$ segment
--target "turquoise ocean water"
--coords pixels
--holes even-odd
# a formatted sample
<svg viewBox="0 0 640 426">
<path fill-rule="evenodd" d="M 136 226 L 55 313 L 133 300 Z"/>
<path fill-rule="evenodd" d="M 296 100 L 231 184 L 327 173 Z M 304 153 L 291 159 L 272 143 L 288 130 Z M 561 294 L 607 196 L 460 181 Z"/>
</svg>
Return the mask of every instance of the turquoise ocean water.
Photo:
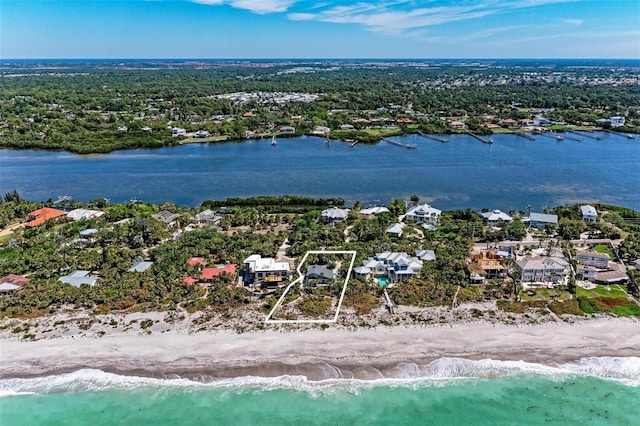
<svg viewBox="0 0 640 426">
<path fill-rule="evenodd" d="M 450 425 L 555 424 L 640 425 L 640 358 L 608 358 L 586 358 L 576 362 L 552 366 L 524 362 L 483 360 L 479 361 L 443 358 L 424 365 L 409 363 L 397 365 L 395 377 L 366 381 L 347 379 L 307 380 L 304 376 L 258 377 L 239 377 L 234 379 L 193 381 L 179 378 L 159 379 L 115 375 L 97 370 L 81 370 L 71 373 L 38 378 L 0 380 L 0 424 L 5 425 L 252 425 L 316 425 L 362 425 L 375 424 L 396 425 L 419 424 Z"/>
</svg>

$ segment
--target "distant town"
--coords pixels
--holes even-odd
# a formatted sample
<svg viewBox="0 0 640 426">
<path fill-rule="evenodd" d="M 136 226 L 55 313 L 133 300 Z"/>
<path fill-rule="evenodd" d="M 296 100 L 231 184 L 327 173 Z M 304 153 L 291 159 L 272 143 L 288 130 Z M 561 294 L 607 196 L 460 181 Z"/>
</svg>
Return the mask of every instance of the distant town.
<svg viewBox="0 0 640 426">
<path fill-rule="evenodd" d="M 559 63 L 539 61 L 325 61 L 313 61 L 75 61 L 6 61 L 0 65 L 1 90 L 0 147 L 64 150 L 79 153 L 97 153 L 129 148 L 166 146 L 192 142 L 216 142 L 279 136 L 311 135 L 362 143 L 375 143 L 386 137 L 412 133 L 436 134 L 461 133 L 488 135 L 493 133 L 546 134 L 555 137 L 586 137 L 582 133 L 597 130 L 617 132 L 632 138 L 639 132 L 640 66 L 636 61 L 563 61 Z"/>
</svg>

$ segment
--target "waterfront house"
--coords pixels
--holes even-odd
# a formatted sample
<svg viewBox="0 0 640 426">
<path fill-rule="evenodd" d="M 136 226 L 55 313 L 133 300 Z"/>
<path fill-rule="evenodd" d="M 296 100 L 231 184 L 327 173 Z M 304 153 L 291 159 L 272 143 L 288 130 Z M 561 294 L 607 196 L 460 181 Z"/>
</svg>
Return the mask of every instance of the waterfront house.
<svg viewBox="0 0 640 426">
<path fill-rule="evenodd" d="M 295 134 L 295 128 L 291 126 L 282 126 L 279 131 L 280 134 Z"/>
<path fill-rule="evenodd" d="M 186 129 L 182 128 L 174 127 L 172 129 L 172 137 L 186 136 Z"/>
<path fill-rule="evenodd" d="M 515 262 L 516 270 L 520 272 L 520 284 L 524 287 L 536 287 L 551 288 L 557 285 L 566 285 L 570 274 L 570 265 L 564 258 L 557 256 L 551 256 L 547 257 L 526 257 Z"/>
<path fill-rule="evenodd" d="M 92 276 L 90 271 L 82 270 L 77 270 L 67 275 L 60 277 L 59 281 L 63 283 L 69 284 L 75 287 L 79 287 L 84 284 L 91 286 L 94 286 L 99 278 L 96 276 Z"/>
<path fill-rule="evenodd" d="M 493 252 L 488 250 L 484 250 L 479 253 L 472 253 L 467 265 L 470 275 L 470 283 L 475 284 L 483 284 L 486 279 L 499 278 L 505 277 L 508 269 L 505 259 Z"/>
<path fill-rule="evenodd" d="M 606 253 L 602 253 L 594 251 L 580 251 L 576 253 L 576 260 L 578 263 L 586 266 L 590 266 L 603 269 L 608 267 L 610 259 L 609 255 Z"/>
<path fill-rule="evenodd" d="M 378 254 L 374 257 L 364 260 L 362 267 L 355 268 L 354 275 L 356 278 L 363 277 L 368 279 L 372 277 L 383 277 L 393 282 L 395 282 L 418 276 L 421 272 L 423 263 L 419 258 L 410 256 L 406 253 L 402 252 L 384 252 Z"/>
<path fill-rule="evenodd" d="M 620 127 L 625 125 L 625 117 L 621 116 L 614 116 L 609 118 L 609 121 L 611 125 L 611 127 Z"/>
<path fill-rule="evenodd" d="M 452 129 L 461 130 L 465 129 L 465 125 L 463 122 L 459 121 L 453 121 L 448 124 L 448 127 Z"/>
<path fill-rule="evenodd" d="M 128 272 L 144 272 L 148 270 L 153 264 L 153 262 L 149 261 L 137 261 L 139 262 L 135 262 L 131 268 L 129 268 Z"/>
<path fill-rule="evenodd" d="M 284 281 L 288 279 L 290 274 L 290 266 L 288 262 L 277 262 L 272 258 L 263 258 L 258 254 L 254 254 L 245 259 L 244 264 L 244 282 L 245 286 L 276 287 Z"/>
<path fill-rule="evenodd" d="M 195 132 L 194 137 L 197 138 L 206 138 L 210 136 L 210 132 L 209 132 L 205 130 L 199 130 Z"/>
<path fill-rule="evenodd" d="M 38 209 L 29 213 L 27 217 L 29 222 L 25 224 L 25 227 L 28 228 L 36 227 L 43 224 L 48 221 L 58 218 L 66 214 L 65 211 L 57 209 L 45 207 L 44 208 Z"/>
<path fill-rule="evenodd" d="M 341 130 L 353 130 L 354 128 L 355 127 L 351 124 L 343 124 L 338 128 Z"/>
<path fill-rule="evenodd" d="M 583 220 L 587 222 L 596 222 L 597 218 L 597 213 L 596 208 L 590 205 L 584 205 L 580 207 Z"/>
<path fill-rule="evenodd" d="M 104 215 L 104 212 L 96 210 L 78 208 L 71 211 L 66 214 L 67 219 L 74 221 L 97 219 Z"/>
<path fill-rule="evenodd" d="M 386 207 L 373 207 L 369 208 L 363 209 L 358 212 L 360 216 L 364 217 L 362 218 L 370 219 L 379 214 L 384 213 L 390 213 L 389 209 Z"/>
<path fill-rule="evenodd" d="M 333 224 L 344 221 L 347 217 L 350 210 L 348 209 L 343 209 L 332 207 L 333 208 L 326 209 L 321 212 L 322 219 L 325 223 L 329 223 Z"/>
<path fill-rule="evenodd" d="M 204 226 L 208 224 L 216 224 L 221 220 L 223 216 L 211 210 L 207 209 L 195 215 L 192 220 L 191 223 L 197 226 Z"/>
<path fill-rule="evenodd" d="M 513 119 L 508 118 L 500 121 L 500 124 L 504 127 L 512 127 L 516 126 L 518 122 L 517 121 Z"/>
<path fill-rule="evenodd" d="M 552 125 L 552 122 L 546 118 L 544 117 L 537 117 L 533 119 L 533 126 L 539 127 L 543 127 Z"/>
<path fill-rule="evenodd" d="M 425 224 L 429 225 L 436 226 L 442 211 L 434 208 L 428 204 L 424 204 L 415 206 L 408 210 L 404 217 L 406 221 L 414 222 L 420 224 Z"/>
<path fill-rule="evenodd" d="M 386 229 L 385 233 L 391 237 L 393 237 L 398 238 L 402 236 L 403 229 L 405 225 L 406 224 L 400 223 L 395 223 L 391 225 Z"/>
<path fill-rule="evenodd" d="M 337 276 L 335 272 L 325 266 L 313 264 L 309 266 L 309 268 L 305 276 L 304 283 L 305 286 L 325 286 L 329 285 L 334 281 Z"/>
<path fill-rule="evenodd" d="M 11 293 L 15 291 L 28 284 L 29 284 L 30 280 L 22 275 L 10 274 L 0 278 L 0 294 L 6 294 Z"/>
<path fill-rule="evenodd" d="M 485 225 L 493 227 L 500 226 L 512 221 L 512 217 L 505 213 L 499 210 L 493 210 L 488 212 L 482 212 L 479 214 L 483 217 Z"/>
<path fill-rule="evenodd" d="M 330 132 L 330 128 L 325 126 L 316 126 L 312 133 L 318 135 L 328 135 Z"/>
<path fill-rule="evenodd" d="M 558 216 L 554 214 L 547 214 L 531 212 L 529 220 L 530 226 L 538 228 L 543 230 L 546 226 L 553 225 L 558 225 Z"/>
<path fill-rule="evenodd" d="M 166 227 L 173 227 L 177 224 L 176 220 L 180 217 L 180 214 L 171 212 L 166 210 L 163 210 L 156 214 L 153 214 L 151 217 L 159 221 Z"/>
</svg>

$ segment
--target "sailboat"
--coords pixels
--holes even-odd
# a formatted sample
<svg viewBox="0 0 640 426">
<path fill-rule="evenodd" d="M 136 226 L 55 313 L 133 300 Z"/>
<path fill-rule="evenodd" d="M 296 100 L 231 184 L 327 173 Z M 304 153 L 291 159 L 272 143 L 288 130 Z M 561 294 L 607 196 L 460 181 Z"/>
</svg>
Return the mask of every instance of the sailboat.
<svg viewBox="0 0 640 426">
<path fill-rule="evenodd" d="M 271 144 L 272 146 L 276 146 L 277 142 L 276 141 L 276 136 L 274 135 L 273 134 Z"/>
</svg>

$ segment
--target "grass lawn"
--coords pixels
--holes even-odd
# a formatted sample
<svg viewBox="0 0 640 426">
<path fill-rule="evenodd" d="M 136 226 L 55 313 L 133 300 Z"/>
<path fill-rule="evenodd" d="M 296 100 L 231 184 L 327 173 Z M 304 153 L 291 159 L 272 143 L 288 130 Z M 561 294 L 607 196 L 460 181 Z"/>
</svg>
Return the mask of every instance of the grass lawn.
<svg viewBox="0 0 640 426">
<path fill-rule="evenodd" d="M 580 287 L 576 287 L 576 297 L 586 297 L 590 298 L 597 297 L 610 297 L 615 298 L 620 297 L 624 298 L 628 296 L 625 290 L 622 286 L 616 284 L 609 286 L 610 290 L 606 290 L 606 286 L 601 285 L 597 285 L 595 289 L 589 290 Z"/>
<path fill-rule="evenodd" d="M 594 250 L 599 253 L 605 253 L 609 255 L 610 259 L 615 259 L 614 253 L 612 251 L 609 245 L 601 244 L 594 246 Z"/>
<path fill-rule="evenodd" d="M 533 290 L 533 289 L 522 290 L 519 292 L 519 296 L 522 301 L 530 301 L 541 300 L 546 301 L 550 300 L 551 296 L 555 296 L 555 300 L 569 300 L 571 297 L 570 293 L 556 289 L 547 289 L 542 288 Z M 531 290 L 535 291 L 535 295 L 531 296 L 526 293 Z"/>
</svg>

